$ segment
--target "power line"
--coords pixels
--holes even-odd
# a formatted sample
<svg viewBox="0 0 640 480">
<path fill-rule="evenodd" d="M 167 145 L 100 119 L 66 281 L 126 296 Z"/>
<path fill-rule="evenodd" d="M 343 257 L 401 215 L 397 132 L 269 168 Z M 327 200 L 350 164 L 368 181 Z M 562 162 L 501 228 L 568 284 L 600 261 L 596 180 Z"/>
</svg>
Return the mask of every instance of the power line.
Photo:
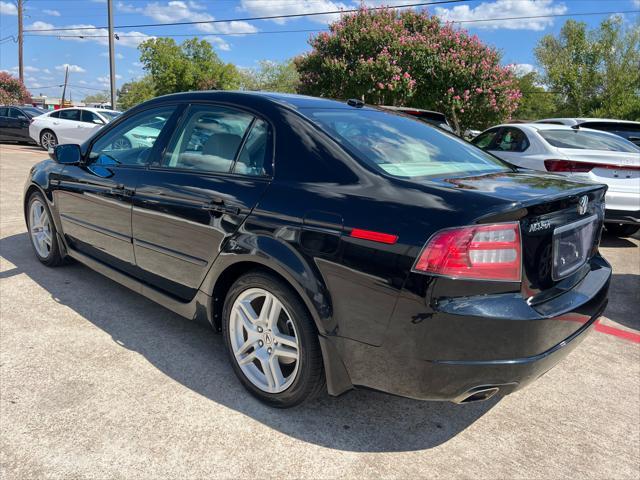
<svg viewBox="0 0 640 480">
<path fill-rule="evenodd" d="M 497 17 L 478 19 L 451 21 L 458 24 L 500 21 L 549 18 L 563 17 L 586 16 L 636 13 L 640 13 L 640 10 L 626 10 L 624 11 L 610 11 L 588 12 L 581 12 L 569 14 L 556 14 L 529 16 Z M 326 27 L 317 29 L 303 29 L 285 30 L 227 33 L 204 33 L 196 35 L 192 34 L 169 34 L 166 36 L 175 37 L 189 37 L 198 36 L 202 37 L 213 36 L 238 36 L 268 34 L 299 33 L 329 31 Z M 29 34 L 28 36 L 34 37 L 39 36 L 47 37 L 88 39 L 95 38 L 108 38 L 108 35 L 61 35 L 53 34 L 49 35 Z M 121 38 L 146 38 L 148 35 L 117 34 Z M 176 25 L 174 24 L 162 24 L 165 25 Z M 41 30 L 40 31 L 45 32 L 48 30 Z"/>
<path fill-rule="evenodd" d="M 245 21 L 271 20 L 276 19 L 298 18 L 303 17 L 325 15 L 352 13 L 360 11 L 362 9 L 344 9 L 342 10 L 288 14 L 253 17 L 236 18 L 220 20 L 212 20 L 192 21 L 145 24 L 135 24 L 115 26 L 114 28 L 140 28 L 170 26 L 177 26 L 221 23 Z M 393 6 L 368 7 L 363 10 L 369 11 L 418 7 L 422 6 L 457 3 L 468 2 L 472 0 L 434 0 L 427 2 L 422 2 Z M 108 28 L 103 26 L 99 27 L 68 27 L 36 30 L 36 29 L 25 30 L 25 32 L 34 32 L 92 30 L 98 30 Z"/>
</svg>

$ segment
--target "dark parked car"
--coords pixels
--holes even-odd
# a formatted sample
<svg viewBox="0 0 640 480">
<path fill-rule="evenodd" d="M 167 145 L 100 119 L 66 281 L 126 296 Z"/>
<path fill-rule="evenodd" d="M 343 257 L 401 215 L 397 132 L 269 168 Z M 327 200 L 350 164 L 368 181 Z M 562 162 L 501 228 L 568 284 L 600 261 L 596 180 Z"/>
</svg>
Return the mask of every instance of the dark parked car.
<svg viewBox="0 0 640 480">
<path fill-rule="evenodd" d="M 222 331 L 234 370 L 246 388 L 265 402 L 282 407 L 294 405 L 325 389 L 334 396 L 359 385 L 414 398 L 470 402 L 513 391 L 543 375 L 579 343 L 605 308 L 611 268 L 598 252 L 605 186 L 579 183 L 550 174 L 523 172 L 446 132 L 406 116 L 365 106 L 294 95 L 233 92 L 196 92 L 160 97 L 135 107 L 102 129 L 84 145 L 60 145 L 30 173 L 25 190 L 25 214 L 36 257 L 47 266 L 59 265 L 69 256 L 182 315 Z M 124 135 L 151 120 L 163 126 L 146 147 L 116 148 Z"/>
<path fill-rule="evenodd" d="M 47 112 L 45 110 L 30 106 L 0 106 L 0 141 L 36 143 L 29 137 L 29 126 L 32 118 Z"/>
</svg>

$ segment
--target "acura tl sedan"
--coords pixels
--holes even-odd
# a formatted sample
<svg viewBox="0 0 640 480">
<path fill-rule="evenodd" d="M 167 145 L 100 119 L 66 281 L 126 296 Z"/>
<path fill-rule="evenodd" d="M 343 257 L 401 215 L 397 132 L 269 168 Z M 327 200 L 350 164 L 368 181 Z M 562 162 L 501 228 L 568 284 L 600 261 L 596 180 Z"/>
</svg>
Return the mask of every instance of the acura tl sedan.
<svg viewBox="0 0 640 480">
<path fill-rule="evenodd" d="M 291 407 L 323 391 L 335 396 L 355 387 L 366 387 L 417 399 L 473 402 L 512 392 L 540 377 L 579 344 L 605 309 L 611 269 L 597 249 L 603 224 L 605 185 L 579 183 L 557 175 L 523 171 L 446 132 L 405 115 L 348 102 L 291 95 L 248 92 L 195 92 L 158 97 L 123 114 L 81 145 L 60 145 L 30 171 L 25 190 L 24 212 L 35 256 L 51 268 L 72 258 L 189 319 L 206 323 L 222 333 L 233 369 L 248 392 L 276 407 Z M 157 137 L 146 145 L 121 148 L 121 138 L 151 124 L 158 128 Z"/>
</svg>

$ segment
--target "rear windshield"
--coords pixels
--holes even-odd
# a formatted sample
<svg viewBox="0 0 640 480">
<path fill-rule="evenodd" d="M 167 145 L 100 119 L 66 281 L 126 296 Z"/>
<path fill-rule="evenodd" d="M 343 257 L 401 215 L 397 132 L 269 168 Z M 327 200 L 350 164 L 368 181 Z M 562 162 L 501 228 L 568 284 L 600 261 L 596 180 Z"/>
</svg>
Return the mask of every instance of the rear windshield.
<svg viewBox="0 0 640 480">
<path fill-rule="evenodd" d="M 33 107 L 23 107 L 22 110 L 26 112 L 32 116 L 37 116 L 41 115 L 47 111 L 45 110 Z"/>
<path fill-rule="evenodd" d="M 309 117 L 361 160 L 386 173 L 397 177 L 408 178 L 492 173 L 512 170 L 508 165 L 455 136 L 432 127 L 417 119 L 391 113 L 372 110 L 310 109 L 304 111 Z"/>
<path fill-rule="evenodd" d="M 625 139 L 608 134 L 601 133 L 596 131 L 572 130 L 539 130 L 538 133 L 551 145 L 558 148 L 612 151 L 635 153 L 640 152 L 640 149 Z"/>
</svg>

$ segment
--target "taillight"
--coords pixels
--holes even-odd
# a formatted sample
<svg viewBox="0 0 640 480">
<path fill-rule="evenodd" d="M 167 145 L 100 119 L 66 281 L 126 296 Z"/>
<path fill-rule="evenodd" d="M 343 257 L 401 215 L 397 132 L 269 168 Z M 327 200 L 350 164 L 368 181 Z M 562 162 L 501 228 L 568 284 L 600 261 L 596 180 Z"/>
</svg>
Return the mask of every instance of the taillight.
<svg viewBox="0 0 640 480">
<path fill-rule="evenodd" d="M 521 278 L 521 245 L 520 230 L 518 222 L 497 224 L 472 226 L 443 230 L 434 234 L 424 247 L 414 266 L 413 271 L 458 278 L 494 280 L 519 282 Z"/>
<path fill-rule="evenodd" d="M 563 160 L 550 159 L 543 162 L 547 171 L 554 172 L 582 173 L 589 172 L 594 168 L 622 170 L 640 170 L 640 166 L 630 165 L 605 164 Z"/>
</svg>

